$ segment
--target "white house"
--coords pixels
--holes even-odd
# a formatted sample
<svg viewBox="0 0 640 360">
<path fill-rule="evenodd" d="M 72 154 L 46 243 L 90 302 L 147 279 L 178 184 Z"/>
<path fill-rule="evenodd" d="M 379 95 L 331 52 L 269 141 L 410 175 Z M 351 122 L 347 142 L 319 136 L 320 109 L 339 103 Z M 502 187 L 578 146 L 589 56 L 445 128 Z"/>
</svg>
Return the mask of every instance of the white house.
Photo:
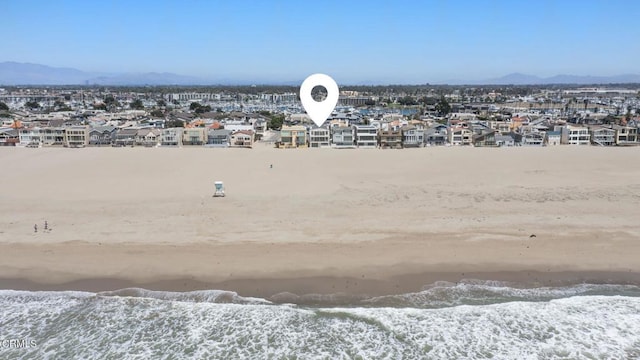
<svg viewBox="0 0 640 360">
<path fill-rule="evenodd" d="M 586 127 L 567 125 L 562 128 L 562 135 L 563 143 L 573 145 L 590 145 L 590 138 L 589 129 Z"/>
<path fill-rule="evenodd" d="M 166 128 L 161 130 L 160 138 L 160 142 L 161 146 L 182 146 L 182 136 L 183 128 Z"/>
<path fill-rule="evenodd" d="M 42 129 L 35 127 L 37 128 L 23 129 L 19 131 L 19 146 L 26 146 L 30 144 L 35 144 L 42 145 L 42 136 L 40 130 Z"/>
<path fill-rule="evenodd" d="M 545 135 L 545 144 L 549 146 L 556 146 L 561 144 L 561 139 L 562 135 L 561 131 L 547 131 Z"/>
<path fill-rule="evenodd" d="M 377 145 L 377 127 L 370 125 L 354 125 L 353 127 L 354 129 L 356 146 L 360 148 L 375 148 Z"/>
<path fill-rule="evenodd" d="M 330 147 L 330 133 L 329 129 L 325 128 L 314 128 L 309 131 L 309 146 L 312 148 L 323 148 Z"/>
<path fill-rule="evenodd" d="M 242 147 L 251 148 L 253 144 L 254 134 L 253 130 L 242 130 L 238 131 L 232 132 L 230 140 L 231 140 L 231 147 Z"/>
</svg>

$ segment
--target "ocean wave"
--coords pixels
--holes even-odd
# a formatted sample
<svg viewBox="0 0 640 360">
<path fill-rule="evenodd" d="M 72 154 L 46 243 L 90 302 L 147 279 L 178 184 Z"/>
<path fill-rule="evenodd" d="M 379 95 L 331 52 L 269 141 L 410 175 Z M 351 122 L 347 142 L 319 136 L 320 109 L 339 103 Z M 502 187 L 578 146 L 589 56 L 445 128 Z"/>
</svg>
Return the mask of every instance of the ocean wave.
<svg viewBox="0 0 640 360">
<path fill-rule="evenodd" d="M 109 358 L 144 359 L 155 358 L 203 358 L 214 359 L 259 358 L 350 359 L 354 358 L 469 359 L 485 358 L 504 359 L 631 359 L 640 357 L 640 297 L 617 295 L 580 295 L 551 300 L 517 301 L 479 305 L 461 305 L 431 309 L 415 307 L 296 307 L 277 305 L 224 303 L 205 301 L 168 300 L 162 297 L 117 295 L 74 296 L 50 294 L 46 296 L 20 296 L 0 294 L 0 326 L 3 338 L 32 339 L 36 346 L 17 349 L 0 349 L 2 358 L 15 359 L 54 358 L 81 358 L 86 359 Z"/>
<path fill-rule="evenodd" d="M 95 295 L 103 297 L 125 297 L 146 298 L 171 301 L 196 302 L 223 303 L 246 304 L 271 304 L 271 302 L 265 299 L 252 297 L 245 297 L 239 296 L 236 292 L 221 290 L 204 290 L 185 292 L 155 291 L 140 288 L 126 288 L 118 290 L 100 292 Z"/>
<path fill-rule="evenodd" d="M 546 301 L 574 296 L 599 295 L 623 295 L 633 297 L 640 297 L 640 287 L 635 285 L 597 284 L 590 284 L 586 283 L 555 287 L 520 287 L 515 283 L 486 280 L 466 279 L 456 283 L 441 281 L 425 286 L 420 292 L 374 297 L 362 301 L 362 305 L 380 307 L 384 306 L 395 307 L 437 308 L 464 305 L 484 305 L 517 301 Z"/>
</svg>

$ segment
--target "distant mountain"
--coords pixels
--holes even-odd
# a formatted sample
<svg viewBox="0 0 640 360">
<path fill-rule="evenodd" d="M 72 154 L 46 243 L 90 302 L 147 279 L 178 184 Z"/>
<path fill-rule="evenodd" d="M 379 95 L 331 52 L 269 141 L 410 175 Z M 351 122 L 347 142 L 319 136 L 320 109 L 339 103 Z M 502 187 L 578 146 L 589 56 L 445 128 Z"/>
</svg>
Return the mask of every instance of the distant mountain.
<svg viewBox="0 0 640 360">
<path fill-rule="evenodd" d="M 535 85 L 558 84 L 602 84 L 625 83 L 640 83 L 640 75 L 634 74 L 627 74 L 612 76 L 589 76 L 567 75 L 560 75 L 544 78 L 536 76 L 518 73 L 513 73 L 505 76 L 476 83 L 480 84 L 495 85 Z"/>
<path fill-rule="evenodd" d="M 0 84 L 5 85 L 55 85 L 78 84 L 83 84 L 88 78 L 101 75 L 84 72 L 71 68 L 56 68 L 38 64 L 10 62 L 2 62 L 0 65 Z"/>
<path fill-rule="evenodd" d="M 498 85 L 505 84 L 512 84 L 516 85 L 531 84 L 541 84 L 543 80 L 542 78 L 533 75 L 529 75 L 520 73 L 512 73 L 502 77 L 494 79 L 490 79 L 483 82 L 485 84 L 491 84 L 489 85 L 498 84 Z"/>
<path fill-rule="evenodd" d="M 266 81 L 260 78 L 250 79 L 214 79 L 180 75 L 172 73 L 121 73 L 115 74 L 86 72 L 71 68 L 60 68 L 37 64 L 12 62 L 0 62 L 0 85 L 108 85 L 112 86 L 123 85 L 240 85 L 260 84 L 297 86 L 303 81 Z M 471 82 L 462 80 L 440 82 L 440 84 L 461 85 L 532 85 L 555 84 L 599 84 L 622 83 L 640 83 L 640 75 L 634 74 L 626 74 L 614 76 L 592 76 L 558 75 L 546 78 L 519 73 L 513 73 L 499 78 Z M 377 85 L 381 82 L 369 81 L 362 81 L 355 84 Z"/>
<path fill-rule="evenodd" d="M 214 81 L 205 79 L 168 73 L 138 73 L 116 74 L 85 72 L 77 69 L 69 68 L 60 68 L 37 64 L 28 63 L 6 62 L 0 62 L 0 85 L 113 85 L 202 85 L 215 83 Z"/>
</svg>

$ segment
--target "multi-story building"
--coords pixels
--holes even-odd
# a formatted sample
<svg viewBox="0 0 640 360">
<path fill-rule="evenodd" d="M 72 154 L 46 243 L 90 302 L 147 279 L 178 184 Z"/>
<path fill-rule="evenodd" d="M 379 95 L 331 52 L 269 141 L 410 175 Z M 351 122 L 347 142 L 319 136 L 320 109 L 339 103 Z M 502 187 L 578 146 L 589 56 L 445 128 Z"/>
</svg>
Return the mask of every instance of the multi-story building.
<svg viewBox="0 0 640 360">
<path fill-rule="evenodd" d="M 529 131 L 524 133 L 523 133 L 521 137 L 520 144 L 523 146 L 542 146 L 544 145 L 545 137 L 545 133 L 543 132 L 533 131 Z"/>
<path fill-rule="evenodd" d="M 189 93 L 177 93 L 171 94 L 169 100 L 182 101 L 192 101 L 209 100 L 207 101 L 216 100 L 221 100 L 221 94 L 205 93 L 199 93 L 191 92 Z"/>
<path fill-rule="evenodd" d="M 114 146 L 134 146 L 138 132 L 138 128 L 126 128 L 122 129 L 118 129 L 115 135 Z"/>
<path fill-rule="evenodd" d="M 161 130 L 154 128 L 143 128 L 139 129 L 136 135 L 136 145 L 141 146 L 150 147 L 159 146 L 161 139 Z"/>
<path fill-rule="evenodd" d="M 160 139 L 160 146 L 171 146 L 176 147 L 182 145 L 183 128 L 167 128 L 161 130 Z"/>
<path fill-rule="evenodd" d="M 65 143 L 65 127 L 46 127 L 41 129 L 41 134 L 42 142 L 44 146 L 63 146 Z"/>
<path fill-rule="evenodd" d="M 307 129 L 303 126 L 283 126 L 280 133 L 281 135 L 281 139 L 278 147 L 287 148 L 292 148 L 307 147 L 308 140 L 307 137 Z"/>
<path fill-rule="evenodd" d="M 312 148 L 317 148 L 330 147 L 330 133 L 329 129 L 325 128 L 314 128 L 309 130 L 309 146 Z"/>
<path fill-rule="evenodd" d="M 210 129 L 208 131 L 207 142 L 206 147 L 227 147 L 231 146 L 231 137 L 232 131 L 227 129 Z"/>
<path fill-rule="evenodd" d="M 379 139 L 379 146 L 382 148 L 402 148 L 402 141 L 403 137 L 401 129 L 389 129 L 387 130 L 380 130 L 378 135 Z"/>
<path fill-rule="evenodd" d="M 18 130 L 17 130 L 13 128 L 0 128 L 0 146 L 15 146 L 19 141 Z"/>
<path fill-rule="evenodd" d="M 432 126 L 425 130 L 424 141 L 427 146 L 439 146 L 447 144 L 448 133 L 447 126 L 441 124 L 437 124 Z"/>
<path fill-rule="evenodd" d="M 116 130 L 118 130 L 113 126 L 97 126 L 89 129 L 89 145 L 94 146 L 100 146 L 111 145 L 115 139 Z"/>
<path fill-rule="evenodd" d="M 586 127 L 567 125 L 562 128 L 562 139 L 564 144 L 577 145 L 590 145 L 590 138 L 589 129 Z"/>
<path fill-rule="evenodd" d="M 619 145 L 635 144 L 638 140 L 638 128 L 634 127 L 617 125 L 613 125 L 612 127 L 616 132 L 615 136 L 616 138 L 616 144 Z"/>
<path fill-rule="evenodd" d="M 472 138 L 473 145 L 477 147 L 492 147 L 497 146 L 495 137 L 496 133 L 496 130 L 490 129 L 485 129 L 478 133 L 474 134 Z"/>
<path fill-rule="evenodd" d="M 472 145 L 472 139 L 473 133 L 468 127 L 453 127 L 449 129 L 449 143 L 452 145 Z"/>
<path fill-rule="evenodd" d="M 333 127 L 331 131 L 332 140 L 331 141 L 331 146 L 335 148 L 354 148 L 355 144 L 354 133 L 353 128 L 349 127 Z"/>
<path fill-rule="evenodd" d="M 206 142 L 207 133 L 205 128 L 197 127 L 192 128 L 185 128 L 183 131 L 183 137 L 182 141 L 183 145 L 204 145 Z"/>
<path fill-rule="evenodd" d="M 616 145 L 616 131 L 612 129 L 599 126 L 594 126 L 589 128 L 590 134 L 591 143 L 595 145 L 605 146 L 609 146 Z"/>
<path fill-rule="evenodd" d="M 420 129 L 413 125 L 409 125 L 402 127 L 402 139 L 403 147 L 407 148 L 408 147 L 419 147 L 423 146 L 424 142 L 424 130 Z"/>
<path fill-rule="evenodd" d="M 231 135 L 230 139 L 232 147 L 240 147 L 251 148 L 253 144 L 254 136 L 254 132 L 250 130 L 241 130 L 239 131 L 234 131 Z"/>
<path fill-rule="evenodd" d="M 371 125 L 354 125 L 355 145 L 359 148 L 375 148 L 377 145 L 377 137 L 378 130 L 375 126 Z"/>
<path fill-rule="evenodd" d="M 31 128 L 21 129 L 18 134 L 19 138 L 19 143 L 21 146 L 34 145 L 40 146 L 42 143 L 42 136 L 41 129 L 36 127 L 37 128 Z"/>
<path fill-rule="evenodd" d="M 86 147 L 89 143 L 89 130 L 88 126 L 73 126 L 65 128 L 64 135 L 64 146 L 73 148 L 78 147 Z"/>
<path fill-rule="evenodd" d="M 562 131 L 548 131 L 545 133 L 545 137 L 544 144 L 548 146 L 556 146 L 561 144 L 562 135 Z"/>
</svg>

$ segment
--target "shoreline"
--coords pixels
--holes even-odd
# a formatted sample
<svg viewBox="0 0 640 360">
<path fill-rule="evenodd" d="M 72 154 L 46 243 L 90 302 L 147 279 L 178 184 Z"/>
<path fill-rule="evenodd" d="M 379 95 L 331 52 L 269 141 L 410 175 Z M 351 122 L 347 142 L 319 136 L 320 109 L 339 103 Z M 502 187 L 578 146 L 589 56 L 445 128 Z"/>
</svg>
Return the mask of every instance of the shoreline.
<svg viewBox="0 0 640 360">
<path fill-rule="evenodd" d="M 218 282 L 203 282 L 189 278 L 162 280 L 140 283 L 125 279 L 111 278 L 91 278 L 56 284 L 41 283 L 22 278 L 0 278 L 0 289 L 20 291 L 78 291 L 98 293 L 134 288 L 164 292 L 183 292 L 217 290 L 233 292 L 243 297 L 263 298 L 277 304 L 290 303 L 301 305 L 353 305 L 355 301 L 378 296 L 397 295 L 419 292 L 441 282 L 455 284 L 461 282 L 494 281 L 506 286 L 518 288 L 561 287 L 583 284 L 612 285 L 633 285 L 640 286 L 640 272 L 604 271 L 571 271 L 553 272 L 531 271 L 512 271 L 469 272 L 464 274 L 457 272 L 443 272 L 411 273 L 394 276 L 388 279 L 366 279 L 351 277 L 331 277 L 327 276 L 250 279 L 237 279 Z"/>
</svg>

